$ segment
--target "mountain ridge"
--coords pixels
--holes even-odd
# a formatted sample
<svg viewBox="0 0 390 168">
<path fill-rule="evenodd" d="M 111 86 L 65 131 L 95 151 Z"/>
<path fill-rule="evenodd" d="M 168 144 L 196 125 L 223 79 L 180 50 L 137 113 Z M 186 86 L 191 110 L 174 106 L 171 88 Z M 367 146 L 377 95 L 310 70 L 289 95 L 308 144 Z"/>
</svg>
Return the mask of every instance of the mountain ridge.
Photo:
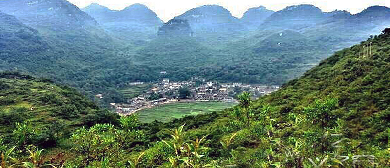
<svg viewBox="0 0 390 168">
<path fill-rule="evenodd" d="M 87 13 L 96 19 L 102 27 L 115 37 L 128 42 L 128 41 L 133 42 L 139 40 L 149 40 L 155 38 L 159 27 L 164 23 L 161 20 L 154 11 L 150 10 L 147 6 L 140 4 L 134 4 L 127 7 L 122 10 L 112 10 L 108 8 L 95 3 L 82 9 Z"/>
<path fill-rule="evenodd" d="M 251 29 L 259 29 L 261 24 L 270 16 L 276 11 L 269 10 L 265 7 L 263 6 L 259 6 L 261 7 L 256 7 L 248 9 L 243 15 L 240 19 L 243 22 Z"/>
</svg>

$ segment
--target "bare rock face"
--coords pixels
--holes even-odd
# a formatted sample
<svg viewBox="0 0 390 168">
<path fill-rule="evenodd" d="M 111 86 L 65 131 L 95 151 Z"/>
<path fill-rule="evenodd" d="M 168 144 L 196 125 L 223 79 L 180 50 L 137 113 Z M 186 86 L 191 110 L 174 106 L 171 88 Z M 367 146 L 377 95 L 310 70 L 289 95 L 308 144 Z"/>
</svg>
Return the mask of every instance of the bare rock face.
<svg viewBox="0 0 390 168">
<path fill-rule="evenodd" d="M 193 36 L 193 32 L 190 25 L 187 20 L 179 19 L 172 19 L 166 23 L 161 27 L 160 27 L 158 32 L 158 36 L 169 37 L 183 37 L 187 36 L 189 37 Z"/>
</svg>

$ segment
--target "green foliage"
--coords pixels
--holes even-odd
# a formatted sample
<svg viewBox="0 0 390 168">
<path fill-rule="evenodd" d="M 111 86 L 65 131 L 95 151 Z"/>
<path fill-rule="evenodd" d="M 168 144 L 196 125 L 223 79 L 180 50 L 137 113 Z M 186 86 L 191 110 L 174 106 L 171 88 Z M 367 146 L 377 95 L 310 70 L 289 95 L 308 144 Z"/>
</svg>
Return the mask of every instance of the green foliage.
<svg viewBox="0 0 390 168">
<path fill-rule="evenodd" d="M 113 125 L 107 124 L 97 124 L 89 129 L 83 128 L 79 129 L 72 135 L 71 139 L 75 146 L 71 149 L 80 155 L 82 162 L 81 164 L 85 166 L 89 165 L 92 161 L 99 161 L 107 157 L 114 157 L 116 152 L 113 151 L 119 151 L 121 146 L 117 143 L 118 139 L 118 132 Z"/>
<path fill-rule="evenodd" d="M 244 108 L 248 108 L 250 106 L 251 102 L 251 97 L 249 96 L 251 96 L 249 92 L 243 92 L 242 94 L 238 95 L 238 99 L 240 103 L 240 106 Z"/>
<path fill-rule="evenodd" d="M 179 92 L 179 98 L 182 99 L 186 99 L 191 97 L 191 92 L 188 87 L 181 87 L 178 92 Z"/>
<path fill-rule="evenodd" d="M 123 117 L 120 118 L 121 127 L 125 130 L 133 130 L 139 127 L 138 115 L 136 114 L 134 114 L 129 116 Z"/>
<path fill-rule="evenodd" d="M 188 143 L 183 141 L 185 138 L 184 125 L 183 125 L 178 128 L 174 129 L 171 134 L 172 140 L 172 141 L 163 141 L 169 148 L 174 150 L 175 155 L 172 155 L 169 157 L 170 167 L 186 167 L 195 168 L 202 167 L 201 161 L 204 156 L 204 155 L 201 154 L 207 150 L 208 149 L 202 146 L 201 145 L 206 138 L 204 135 L 201 139 L 197 138 L 193 141 Z"/>
<path fill-rule="evenodd" d="M 16 139 L 14 139 L 17 145 L 22 146 L 24 146 L 28 144 L 32 143 L 33 139 L 36 135 L 36 133 L 34 129 L 31 125 L 32 124 L 26 123 L 16 123 L 16 128 L 13 132 L 13 137 Z"/>
<path fill-rule="evenodd" d="M 138 168 L 141 160 L 145 153 L 146 152 L 142 152 L 137 158 L 132 161 L 129 161 L 130 167 L 133 168 Z"/>
<path fill-rule="evenodd" d="M 250 107 L 252 102 L 250 93 L 246 92 L 241 93 L 243 94 L 238 95 L 239 105 L 240 106 L 235 107 L 233 111 L 233 114 L 239 121 L 244 122 L 248 125 L 249 125 L 252 118 L 254 114 L 253 111 L 254 110 Z"/>
<path fill-rule="evenodd" d="M 331 114 L 331 111 L 335 109 L 338 103 L 338 100 L 336 99 L 328 99 L 323 102 L 318 101 L 316 101 L 314 106 L 313 107 L 309 107 L 304 109 L 304 113 L 307 115 L 308 119 L 312 120 L 312 123 L 316 124 L 319 123 L 323 127 L 328 127 L 333 125 L 329 123 L 333 121 L 335 121 L 335 116 Z"/>
<path fill-rule="evenodd" d="M 40 150 L 33 146 L 29 146 L 27 149 L 28 153 L 29 153 L 29 157 L 30 161 L 28 162 L 23 162 L 23 166 L 27 168 L 36 168 L 43 167 L 44 165 L 44 158 L 42 157 L 42 153 L 43 149 Z"/>
<path fill-rule="evenodd" d="M 148 98 L 148 100 L 157 100 L 164 97 L 163 96 L 163 95 L 155 93 L 152 93 Z"/>
<path fill-rule="evenodd" d="M 20 146 L 25 146 L 31 144 L 38 145 L 41 147 L 55 147 L 60 139 L 69 137 L 70 132 L 76 128 L 83 126 L 91 126 L 97 123 L 109 123 L 118 124 L 119 116 L 111 112 L 99 109 L 95 104 L 73 89 L 66 86 L 57 85 L 47 80 L 34 78 L 30 76 L 12 72 L 1 72 L 0 77 L 0 82 L 10 87 L 0 92 L 0 102 L 4 102 L 0 106 L 0 132 L 4 137 L 5 143 Z"/>
<path fill-rule="evenodd" d="M 13 148 L 5 149 L 0 150 L 1 154 L 1 163 L 0 168 L 4 168 L 11 167 L 13 166 L 12 161 L 12 160 L 16 160 L 11 156 L 13 154 L 16 147 L 11 147 Z"/>
</svg>

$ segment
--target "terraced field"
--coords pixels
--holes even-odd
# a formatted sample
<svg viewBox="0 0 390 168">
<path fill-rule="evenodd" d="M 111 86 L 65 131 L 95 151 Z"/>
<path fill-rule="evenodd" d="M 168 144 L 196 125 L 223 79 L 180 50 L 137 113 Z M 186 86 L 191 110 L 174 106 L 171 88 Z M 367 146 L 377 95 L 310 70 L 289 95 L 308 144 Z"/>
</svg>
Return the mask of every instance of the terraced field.
<svg viewBox="0 0 390 168">
<path fill-rule="evenodd" d="M 138 96 L 144 93 L 149 90 L 152 86 L 151 84 L 141 84 L 143 85 L 130 86 L 120 91 L 124 96 L 126 99 L 130 99 Z"/>
</svg>

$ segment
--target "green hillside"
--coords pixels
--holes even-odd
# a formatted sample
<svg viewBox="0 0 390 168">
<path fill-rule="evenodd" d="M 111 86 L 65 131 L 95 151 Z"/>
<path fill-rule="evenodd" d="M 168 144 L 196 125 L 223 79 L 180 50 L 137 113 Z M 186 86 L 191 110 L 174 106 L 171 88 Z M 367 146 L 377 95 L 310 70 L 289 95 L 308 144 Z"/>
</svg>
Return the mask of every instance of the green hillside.
<svg viewBox="0 0 390 168">
<path fill-rule="evenodd" d="M 36 144 L 44 147 L 56 145 L 57 141 L 68 136 L 76 129 L 83 126 L 91 126 L 97 123 L 106 123 L 116 119 L 116 116 L 110 112 L 104 110 L 100 110 L 95 103 L 87 99 L 81 94 L 74 89 L 64 86 L 57 85 L 48 80 L 35 78 L 30 76 L 9 72 L 4 72 L 0 74 L 0 136 L 4 141 L 15 145 L 19 143 L 28 144 Z M 28 137 L 21 142 L 15 138 L 15 131 L 22 126 L 26 126 Z"/>
<path fill-rule="evenodd" d="M 168 167 L 176 164 L 185 167 L 207 166 L 236 167 L 313 167 L 322 165 L 318 167 L 390 167 L 390 151 L 389 147 L 390 125 L 390 110 L 389 106 L 390 98 L 390 74 L 388 70 L 390 66 L 390 34 L 388 33 L 370 39 L 360 44 L 338 52 L 309 71 L 302 77 L 285 84 L 282 89 L 270 95 L 251 102 L 243 95 L 240 105 L 230 110 L 206 116 L 199 116 L 199 118 L 210 118 L 209 122 L 204 122 L 191 118 L 174 121 L 171 125 L 179 126 L 184 123 L 184 130 L 180 127 L 175 131 L 171 133 L 173 138 L 165 141 L 156 143 L 153 147 L 147 149 L 140 159 L 141 167 L 149 165 Z M 372 42 L 372 54 L 367 53 L 363 55 L 363 46 L 367 46 Z M 199 147 L 193 147 L 201 141 L 195 139 L 205 137 Z M 156 134 L 164 134 L 164 130 Z"/>
</svg>

